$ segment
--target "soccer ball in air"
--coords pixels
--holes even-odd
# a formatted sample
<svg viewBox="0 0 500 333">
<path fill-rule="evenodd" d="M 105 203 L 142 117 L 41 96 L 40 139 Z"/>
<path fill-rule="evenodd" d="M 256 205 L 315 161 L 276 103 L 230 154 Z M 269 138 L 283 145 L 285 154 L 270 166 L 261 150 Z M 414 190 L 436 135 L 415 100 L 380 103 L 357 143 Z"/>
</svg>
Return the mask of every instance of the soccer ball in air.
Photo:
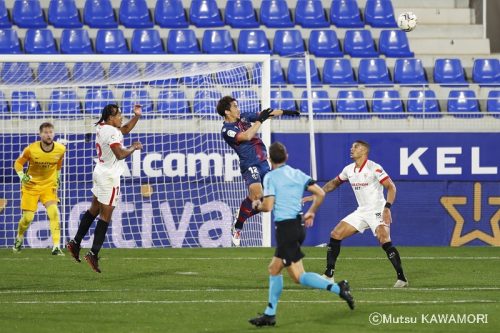
<svg viewBox="0 0 500 333">
<path fill-rule="evenodd" d="M 399 15 L 398 20 L 397 22 L 400 29 L 407 32 L 411 31 L 415 29 L 417 24 L 417 17 L 414 13 L 410 12 L 404 12 Z"/>
</svg>

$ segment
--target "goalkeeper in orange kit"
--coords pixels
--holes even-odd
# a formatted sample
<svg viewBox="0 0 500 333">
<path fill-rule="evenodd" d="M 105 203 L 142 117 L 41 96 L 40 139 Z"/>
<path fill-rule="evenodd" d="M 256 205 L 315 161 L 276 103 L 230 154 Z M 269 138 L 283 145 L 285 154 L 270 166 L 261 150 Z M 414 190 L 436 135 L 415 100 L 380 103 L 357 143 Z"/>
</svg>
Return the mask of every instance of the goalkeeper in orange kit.
<svg viewBox="0 0 500 333">
<path fill-rule="evenodd" d="M 26 147 L 14 164 L 15 170 L 20 178 L 22 184 L 21 191 L 22 195 L 21 200 L 22 218 L 19 220 L 18 231 L 13 250 L 14 254 L 20 252 L 24 238 L 24 234 L 33 220 L 39 201 L 45 206 L 50 223 L 50 227 L 53 244 L 52 255 L 64 255 L 59 246 L 60 242 L 60 214 L 57 205 L 59 201 L 57 194 L 59 182 L 59 178 L 66 147 L 60 143 L 54 142 L 54 126 L 50 123 L 46 122 L 41 124 L 39 130 L 40 140 L 33 143 Z M 28 168 L 24 172 L 24 166 L 28 161 Z"/>
</svg>

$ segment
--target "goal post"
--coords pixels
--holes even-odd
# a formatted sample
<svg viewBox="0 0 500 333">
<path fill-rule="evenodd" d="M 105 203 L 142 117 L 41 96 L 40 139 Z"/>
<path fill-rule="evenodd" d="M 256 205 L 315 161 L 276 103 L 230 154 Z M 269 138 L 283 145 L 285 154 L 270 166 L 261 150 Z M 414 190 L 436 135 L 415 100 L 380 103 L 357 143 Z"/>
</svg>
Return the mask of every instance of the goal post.
<svg viewBox="0 0 500 333">
<path fill-rule="evenodd" d="M 3 55 L 0 60 L 0 141 L 5 149 L 0 153 L 2 186 L 0 225 L 0 247 L 12 247 L 20 215 L 20 183 L 13 169 L 13 162 L 27 145 L 38 140 L 38 126 L 45 121 L 53 122 L 57 139 L 66 143 L 67 149 L 62 175 L 62 184 L 59 190 L 62 237 L 63 242 L 74 235 L 81 215 L 89 206 L 92 195 L 90 191 L 95 154 L 94 149 L 94 123 L 99 119 L 103 104 L 115 102 L 121 107 L 126 121 L 132 114 L 133 104 L 143 104 L 143 116 L 133 131 L 125 137 L 125 146 L 136 140 L 143 142 L 144 150 L 135 152 L 126 161 L 127 168 L 122 178 L 122 199 L 115 210 L 105 247 L 209 247 L 230 246 L 230 227 L 241 202 L 248 194 L 237 163 L 237 156 L 223 140 L 220 132 L 223 120 L 216 112 L 215 105 L 221 96 L 232 95 L 239 100 L 242 112 L 257 112 L 270 106 L 270 55 L 53 55 L 46 55 Z M 271 228 L 270 213 L 256 215 L 247 221 L 242 237 L 242 246 L 271 246 Z M 48 220 L 43 206 L 39 205 L 36 216 L 25 237 L 24 245 L 30 247 L 48 247 L 51 243 Z M 265 122 L 260 134 L 265 144 L 270 145 L 271 127 Z M 83 246 L 88 246 L 93 233 L 92 228 L 90 234 L 84 239 Z"/>
</svg>

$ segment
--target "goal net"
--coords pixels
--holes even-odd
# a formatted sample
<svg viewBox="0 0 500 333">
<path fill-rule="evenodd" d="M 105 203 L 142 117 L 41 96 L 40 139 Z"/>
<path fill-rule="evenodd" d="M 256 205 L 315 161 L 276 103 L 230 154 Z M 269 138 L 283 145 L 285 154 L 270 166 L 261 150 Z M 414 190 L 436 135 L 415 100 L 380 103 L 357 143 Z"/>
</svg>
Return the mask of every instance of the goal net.
<svg viewBox="0 0 500 333">
<path fill-rule="evenodd" d="M 105 104 L 116 103 L 121 107 L 126 122 L 133 114 L 134 104 L 142 105 L 143 115 L 134 130 L 124 137 L 126 147 L 136 140 L 143 143 L 143 150 L 134 152 L 126 161 L 127 167 L 121 181 L 121 199 L 113 214 L 112 223 L 104 247 L 225 247 L 231 245 L 231 225 L 241 202 L 249 194 L 239 171 L 238 157 L 221 137 L 222 118 L 216 112 L 216 103 L 222 96 L 232 95 L 239 101 L 241 112 L 257 112 L 270 106 L 269 55 L 184 55 L 84 56 L 59 55 L 14 57 L 5 54 L 0 61 L 0 104 L 1 138 L 0 247 L 13 247 L 20 213 L 20 182 L 13 168 L 14 161 L 26 146 L 38 139 L 38 126 L 47 120 L 55 125 L 56 139 L 65 143 L 67 147 L 62 174 L 62 182 L 58 192 L 60 202 L 62 242 L 66 241 L 76 233 L 80 218 L 91 203 L 92 172 L 95 162 L 95 124 Z M 242 237 L 242 246 L 270 246 L 270 224 L 268 215 L 257 215 L 246 222 Z M 48 219 L 44 206 L 39 204 L 35 218 L 25 236 L 24 247 L 48 247 L 52 245 Z M 81 246 L 90 247 L 93 236 L 92 227 Z M 264 126 L 261 134 L 268 143 L 270 139 L 269 126 Z"/>
</svg>

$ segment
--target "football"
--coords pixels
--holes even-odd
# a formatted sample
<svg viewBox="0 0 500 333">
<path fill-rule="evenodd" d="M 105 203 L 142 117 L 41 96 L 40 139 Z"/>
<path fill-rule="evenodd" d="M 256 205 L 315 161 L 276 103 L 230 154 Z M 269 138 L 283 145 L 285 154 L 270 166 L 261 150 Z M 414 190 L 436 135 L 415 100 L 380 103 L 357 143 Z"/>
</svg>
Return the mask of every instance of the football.
<svg viewBox="0 0 500 333">
<path fill-rule="evenodd" d="M 410 12 L 404 12 L 399 15 L 398 20 L 397 22 L 400 29 L 407 32 L 411 31 L 415 29 L 417 24 L 417 17 L 414 13 Z"/>
</svg>

